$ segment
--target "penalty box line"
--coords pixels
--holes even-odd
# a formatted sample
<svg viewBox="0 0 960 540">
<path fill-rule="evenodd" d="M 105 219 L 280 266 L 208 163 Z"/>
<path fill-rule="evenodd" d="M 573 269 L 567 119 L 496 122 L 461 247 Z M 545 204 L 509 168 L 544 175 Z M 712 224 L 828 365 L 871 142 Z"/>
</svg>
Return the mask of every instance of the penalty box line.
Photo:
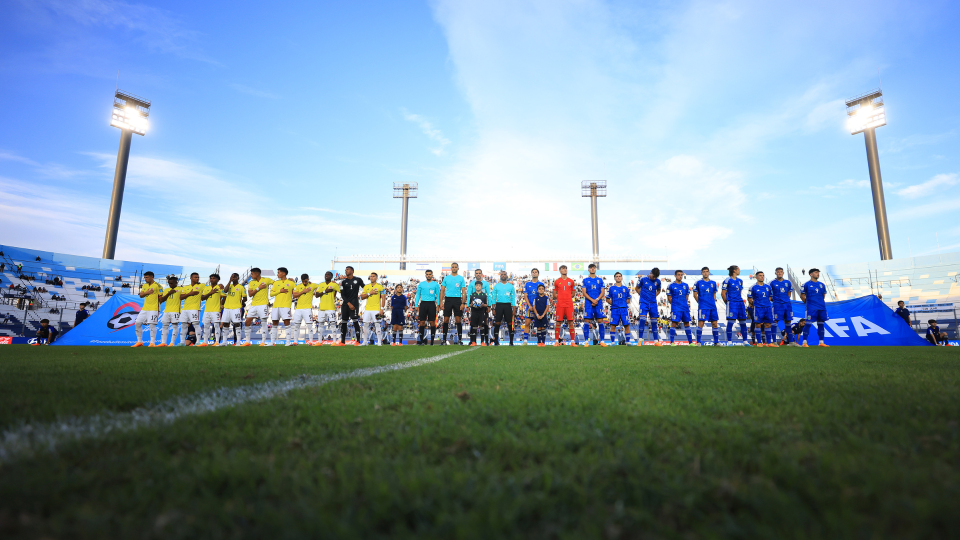
<svg viewBox="0 0 960 540">
<path fill-rule="evenodd" d="M 318 375 L 302 375 L 286 381 L 273 381 L 229 388 L 224 387 L 209 391 L 171 398 L 153 406 L 139 408 L 126 412 L 105 411 L 92 416 L 60 418 L 51 423 L 24 423 L 3 431 L 0 435 L 0 463 L 7 464 L 43 451 L 55 453 L 60 445 L 71 442 L 102 438 L 117 432 L 123 433 L 142 428 L 152 428 L 171 424 L 180 418 L 208 413 L 252 402 L 266 400 L 283 395 L 291 391 L 319 386 L 346 379 L 361 378 L 426 365 L 479 349 L 470 348 L 440 355 L 392 364 L 358 369 L 351 371 Z"/>
</svg>

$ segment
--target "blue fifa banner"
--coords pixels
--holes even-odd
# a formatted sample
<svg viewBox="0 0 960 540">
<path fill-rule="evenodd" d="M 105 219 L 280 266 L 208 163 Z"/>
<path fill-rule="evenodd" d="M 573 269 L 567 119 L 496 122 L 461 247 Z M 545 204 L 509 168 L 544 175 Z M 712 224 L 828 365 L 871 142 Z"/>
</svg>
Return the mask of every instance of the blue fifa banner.
<svg viewBox="0 0 960 540">
<path fill-rule="evenodd" d="M 506 263 L 504 262 L 496 262 L 494 263 L 493 264 L 493 270 L 496 271 L 506 270 Z"/>
<path fill-rule="evenodd" d="M 875 296 L 869 296 L 838 302 L 827 302 L 826 306 L 829 319 L 825 324 L 825 343 L 832 346 L 933 346 L 921 337 L 899 316 Z M 800 318 L 805 317 L 805 305 L 798 301 L 793 301 L 793 323 L 797 322 Z M 811 327 L 809 334 L 809 344 L 814 346 L 818 342 L 816 327 Z"/>
<path fill-rule="evenodd" d="M 481 268 L 481 264 L 479 263 L 473 262 L 469 262 L 468 265 L 468 269 L 469 271 L 473 271 Z"/>
<path fill-rule="evenodd" d="M 143 306 L 143 299 L 136 295 L 124 294 L 116 294 L 79 325 L 67 332 L 55 341 L 51 346 L 66 345 L 129 346 L 136 343 L 134 324 Z M 149 328 L 145 328 L 145 332 L 149 333 Z"/>
</svg>

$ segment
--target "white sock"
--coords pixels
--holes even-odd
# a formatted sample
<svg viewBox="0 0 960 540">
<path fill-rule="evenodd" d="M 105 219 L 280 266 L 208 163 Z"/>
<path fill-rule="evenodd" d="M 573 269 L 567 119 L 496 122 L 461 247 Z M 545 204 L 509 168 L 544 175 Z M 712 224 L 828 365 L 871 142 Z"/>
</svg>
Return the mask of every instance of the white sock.
<svg viewBox="0 0 960 540">
<path fill-rule="evenodd" d="M 275 344 L 278 338 L 279 327 L 282 322 L 278 320 L 273 324 L 270 336 L 270 343 Z"/>
<path fill-rule="evenodd" d="M 367 344 L 369 337 L 370 329 L 368 324 L 364 324 L 362 328 L 362 344 Z"/>
<path fill-rule="evenodd" d="M 171 324 L 164 322 L 161 327 L 160 336 L 160 344 L 168 344 L 167 338 L 169 334 Z"/>
<path fill-rule="evenodd" d="M 143 341 L 143 324 L 140 322 L 136 322 L 135 325 L 135 331 L 137 338 L 137 343 L 142 343 Z"/>
<path fill-rule="evenodd" d="M 153 345 L 156 340 L 157 334 L 157 326 L 154 322 L 154 324 L 149 324 L 150 338 L 149 345 Z"/>
<path fill-rule="evenodd" d="M 248 343 L 252 343 L 254 332 L 252 322 L 249 324 L 244 324 L 242 327 L 242 339 Z"/>
<path fill-rule="evenodd" d="M 299 336 L 301 328 L 301 324 L 296 324 L 293 328 L 293 343 L 298 343 L 299 339 Z"/>
</svg>

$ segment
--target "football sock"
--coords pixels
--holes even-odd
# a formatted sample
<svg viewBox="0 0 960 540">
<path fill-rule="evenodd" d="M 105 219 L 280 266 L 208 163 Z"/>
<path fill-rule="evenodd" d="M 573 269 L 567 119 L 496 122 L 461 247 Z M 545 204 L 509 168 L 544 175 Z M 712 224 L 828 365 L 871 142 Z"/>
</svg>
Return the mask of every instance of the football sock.
<svg viewBox="0 0 960 540">
<path fill-rule="evenodd" d="M 670 342 L 672 345 L 675 341 L 676 333 L 676 328 L 675 328 L 671 326 L 669 332 L 669 336 Z"/>
<path fill-rule="evenodd" d="M 700 343 L 702 343 L 702 327 L 698 327 L 696 331 L 697 338 L 697 342 Z"/>
<path fill-rule="evenodd" d="M 188 333 L 188 323 L 181 322 L 179 325 L 179 342 L 184 344 L 187 343 Z"/>
<path fill-rule="evenodd" d="M 748 342 L 748 338 L 749 334 L 748 330 L 749 328 L 746 322 L 747 321 L 740 321 L 740 329 L 743 340 L 745 343 Z"/>
<path fill-rule="evenodd" d="M 469 338 L 471 343 L 475 343 L 476 341 L 476 328 L 472 326 L 471 327 L 469 331 Z"/>
<path fill-rule="evenodd" d="M 423 343 L 425 338 L 425 333 L 426 327 L 424 326 L 420 326 L 419 331 L 419 337 L 418 341 L 419 343 Z"/>
<path fill-rule="evenodd" d="M 640 319 L 638 322 L 638 342 L 642 343 L 644 336 L 645 332 L 645 328 L 647 323 L 646 319 Z"/>
<path fill-rule="evenodd" d="M 651 321 L 651 330 L 653 334 L 656 341 L 661 341 L 660 335 L 659 334 L 659 330 L 658 321 L 654 320 L 655 321 Z"/>
<path fill-rule="evenodd" d="M 720 340 L 719 341 L 720 334 L 719 327 L 717 327 L 712 329 L 713 336 L 715 344 L 716 342 L 717 344 Z"/>
<path fill-rule="evenodd" d="M 734 323 L 733 320 L 728 320 L 726 330 L 726 335 L 728 343 L 733 341 L 733 327 Z"/>
<path fill-rule="evenodd" d="M 463 333 L 463 326 L 462 322 L 458 322 L 457 324 L 456 322 L 456 332 L 457 332 L 455 341 L 459 344 L 461 342 Z"/>
<path fill-rule="evenodd" d="M 440 341 L 444 342 L 447 340 L 449 323 L 445 322 L 443 323 L 442 324 L 442 340 Z"/>
<path fill-rule="evenodd" d="M 570 340 L 571 345 L 576 343 L 576 331 L 575 324 L 571 323 L 568 328 L 569 332 Z"/>
<path fill-rule="evenodd" d="M 600 322 L 599 327 L 599 341 L 603 341 L 605 338 L 605 327 L 606 325 Z"/>
<path fill-rule="evenodd" d="M 514 342 L 514 329 L 511 325 L 509 328 L 509 343 L 512 345 Z"/>
<path fill-rule="evenodd" d="M 375 333 L 377 341 L 378 344 L 382 344 L 383 341 L 382 330 L 379 324 L 378 323 L 375 327 Z"/>
<path fill-rule="evenodd" d="M 281 323 L 278 319 L 278 321 L 273 322 L 270 331 L 270 340 L 271 344 L 275 344 L 278 341 L 279 327 Z"/>
<path fill-rule="evenodd" d="M 135 322 L 135 331 L 137 339 L 137 343 L 142 343 L 143 341 L 143 324 L 139 322 Z"/>
<path fill-rule="evenodd" d="M 431 326 L 430 331 L 431 329 L 431 333 L 430 342 L 432 346 L 434 343 L 436 331 L 436 327 L 435 326 Z"/>
<path fill-rule="evenodd" d="M 788 324 L 786 324 L 785 327 L 784 331 L 785 335 L 785 341 L 788 343 L 794 341 L 792 331 L 792 327 Z"/>
<path fill-rule="evenodd" d="M 341 324 L 341 340 L 340 338 L 341 343 L 345 343 L 347 334 L 347 322 L 344 320 Z"/>
<path fill-rule="evenodd" d="M 219 324 L 214 325 L 215 343 L 219 344 L 221 340 L 222 332 L 221 328 Z"/>
<path fill-rule="evenodd" d="M 560 343 L 561 339 L 562 327 L 558 322 L 555 326 L 555 341 Z"/>
<path fill-rule="evenodd" d="M 157 330 L 157 324 L 153 323 L 155 324 L 149 324 L 150 339 L 148 343 L 152 345 L 155 342 L 158 335 Z"/>
<path fill-rule="evenodd" d="M 774 343 L 774 332 L 772 328 L 766 328 L 765 331 L 767 342 L 767 343 L 771 344 Z"/>
<path fill-rule="evenodd" d="M 824 343 L 825 334 L 826 326 L 824 322 L 817 322 L 817 334 L 819 339 L 819 343 Z"/>
<path fill-rule="evenodd" d="M 170 326 L 169 323 L 162 323 L 161 327 L 160 336 L 160 344 L 167 344 L 167 338 L 169 331 Z"/>
<path fill-rule="evenodd" d="M 360 323 L 358 319 L 354 319 L 353 324 L 354 326 L 356 339 L 360 339 L 361 333 L 361 328 Z"/>
<path fill-rule="evenodd" d="M 685 335 L 686 333 L 688 343 L 693 343 L 692 335 L 692 331 L 690 327 L 686 325 L 685 330 Z"/>
<path fill-rule="evenodd" d="M 498 323 L 494 323 L 494 338 L 493 342 L 497 344 L 499 344 L 500 332 L 500 326 L 502 326 Z"/>
<path fill-rule="evenodd" d="M 761 336 L 762 329 L 760 328 L 755 328 L 754 331 L 754 336 L 755 342 L 756 344 L 760 344 L 763 342 L 762 335 Z"/>
</svg>

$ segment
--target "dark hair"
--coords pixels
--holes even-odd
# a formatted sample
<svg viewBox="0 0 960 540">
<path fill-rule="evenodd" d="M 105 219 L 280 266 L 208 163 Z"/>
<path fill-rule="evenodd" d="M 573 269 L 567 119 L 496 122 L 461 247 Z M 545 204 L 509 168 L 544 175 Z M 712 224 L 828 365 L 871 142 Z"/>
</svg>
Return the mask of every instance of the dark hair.
<svg viewBox="0 0 960 540">
<path fill-rule="evenodd" d="M 674 274 L 676 275 L 679 274 L 683 273 L 683 271 L 678 269 L 679 270 L 676 270 Z"/>
<path fill-rule="evenodd" d="M 214 273 L 209 276 L 211 278 L 217 278 L 217 280 L 220 280 L 220 278 L 219 274 L 215 273 Z"/>
<path fill-rule="evenodd" d="M 309 275 L 305 273 L 301 275 L 301 280 L 304 280 L 309 279 Z"/>
<path fill-rule="evenodd" d="M 541 285 L 538 285 L 538 289 L 542 289 L 541 288 L 545 289 L 545 286 L 543 284 L 539 284 Z"/>
<path fill-rule="evenodd" d="M 235 272 L 231 274 L 231 278 L 235 275 L 239 277 L 239 273 Z"/>
<path fill-rule="evenodd" d="M 756 271 L 754 275 L 757 276 L 755 275 L 762 274 L 766 274 L 761 270 L 757 270 L 759 271 Z"/>
<path fill-rule="evenodd" d="M 898 304 L 902 304 L 906 303 L 902 300 L 898 301 Z"/>
<path fill-rule="evenodd" d="M 730 265 L 732 266 L 728 267 L 728 275 L 731 276 L 733 275 L 735 269 L 739 269 L 740 268 L 736 265 Z"/>
<path fill-rule="evenodd" d="M 288 274 L 289 273 L 286 267 L 280 267 L 277 269 L 278 273 L 281 272 Z"/>
<path fill-rule="evenodd" d="M 177 282 L 180 280 L 175 276 L 169 276 L 167 279 L 168 283 L 169 281 L 173 281 Z"/>
<path fill-rule="evenodd" d="M 345 267 L 345 271 L 347 269 L 355 270 L 354 267 L 348 265 L 348 266 Z"/>
<path fill-rule="evenodd" d="M 808 275 L 813 272 L 818 272 L 819 274 L 820 270 L 817 268 L 810 268 L 812 269 L 808 270 Z"/>
<path fill-rule="evenodd" d="M 326 271 L 325 274 L 326 275 L 328 274 L 332 276 L 333 274 L 333 272 L 331 271 Z"/>
<path fill-rule="evenodd" d="M 145 276 L 149 276 L 153 277 L 154 276 L 154 272 L 150 271 L 148 271 L 143 274 Z"/>
<path fill-rule="evenodd" d="M 49 320 L 47 319 L 42 319 L 41 318 L 40 323 L 48 323 L 49 325 Z"/>
<path fill-rule="evenodd" d="M 935 319 L 931 319 L 929 320 L 928 321 L 928 325 L 931 324 L 936 324 L 937 321 Z M 42 320 L 41 322 L 43 322 Z"/>
<path fill-rule="evenodd" d="M 537 271 L 539 274 L 539 269 L 535 267 L 531 269 L 531 274 L 533 271 Z"/>
<path fill-rule="evenodd" d="M 482 282 L 480 281 L 475 281 L 475 286 L 479 286 L 482 287 Z"/>
<path fill-rule="evenodd" d="M 371 272 L 371 275 L 379 277 L 377 273 L 375 272 Z"/>
<path fill-rule="evenodd" d="M 588 266 L 588 270 L 590 268 L 595 268 L 598 266 L 594 263 L 590 263 Z"/>
<path fill-rule="evenodd" d="M 451 268 L 453 265 L 457 265 L 459 268 L 459 264 L 456 262 L 452 262 L 451 264 Z"/>
<path fill-rule="evenodd" d="M 195 275 L 199 277 L 199 274 L 196 272 L 194 272 L 190 274 L 190 278 L 191 277 Z"/>
<path fill-rule="evenodd" d="M 252 268 L 251 268 L 250 272 L 252 273 L 256 272 L 257 273 L 262 273 L 261 269 L 256 267 Z"/>
<path fill-rule="evenodd" d="M 616 273 L 615 271 L 614 277 L 618 276 L 616 275 L 620 275 L 622 276 L 621 272 L 617 271 Z"/>
<path fill-rule="evenodd" d="M 660 273 L 660 271 L 658 267 L 654 267 L 651 271 L 651 274 L 653 274 L 655 279 L 656 278 L 659 277 Z"/>
<path fill-rule="evenodd" d="M 783 271 L 784 269 L 781 267 L 777 267 L 776 269 L 775 267 L 775 272 L 779 270 L 779 271 Z"/>
<path fill-rule="evenodd" d="M 426 268 L 425 273 L 430 272 L 428 273 L 433 273 L 433 270 L 431 269 L 427 269 Z"/>
<path fill-rule="evenodd" d="M 562 265 L 558 268 L 562 269 L 567 268 L 567 265 Z"/>
<path fill-rule="evenodd" d="M 709 271 L 709 267 L 705 266 L 701 269 L 701 272 L 705 270 Z"/>
</svg>

